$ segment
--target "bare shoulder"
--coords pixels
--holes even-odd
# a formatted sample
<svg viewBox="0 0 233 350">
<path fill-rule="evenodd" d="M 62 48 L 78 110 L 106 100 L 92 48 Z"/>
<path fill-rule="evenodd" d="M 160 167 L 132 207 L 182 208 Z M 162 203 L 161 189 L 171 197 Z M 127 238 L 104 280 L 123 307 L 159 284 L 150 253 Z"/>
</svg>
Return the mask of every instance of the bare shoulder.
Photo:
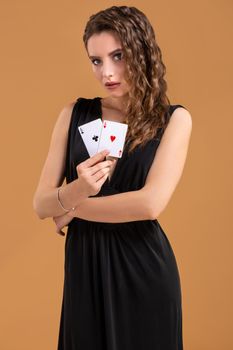
<svg viewBox="0 0 233 350">
<path fill-rule="evenodd" d="M 190 138 L 192 129 L 192 117 L 190 112 L 186 109 L 182 107 L 179 107 L 175 109 L 170 118 L 169 122 L 164 132 L 164 134 L 162 138 L 161 143 L 166 143 L 171 137 L 173 138 L 182 137 L 188 139 Z"/>
<path fill-rule="evenodd" d="M 172 113 L 169 124 L 171 123 L 176 124 L 180 126 L 182 126 L 188 130 L 191 130 L 192 128 L 192 117 L 190 112 L 186 109 L 182 107 L 177 107 L 173 113 Z"/>
<path fill-rule="evenodd" d="M 64 111 L 70 112 L 73 108 L 76 103 L 76 101 L 70 101 L 72 102 L 68 102 L 63 108 Z"/>
<path fill-rule="evenodd" d="M 73 109 L 76 102 L 77 101 L 71 101 L 73 102 L 68 102 L 61 110 L 59 114 L 57 119 L 55 128 L 59 128 L 60 132 L 61 131 L 67 132 L 68 130 L 69 124 L 70 126 L 70 121 Z"/>
</svg>

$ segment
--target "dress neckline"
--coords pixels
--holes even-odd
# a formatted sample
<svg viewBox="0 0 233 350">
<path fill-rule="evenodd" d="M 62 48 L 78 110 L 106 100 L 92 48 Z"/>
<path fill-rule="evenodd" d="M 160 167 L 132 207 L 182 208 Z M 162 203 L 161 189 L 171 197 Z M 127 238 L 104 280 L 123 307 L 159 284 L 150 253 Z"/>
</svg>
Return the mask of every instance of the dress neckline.
<svg viewBox="0 0 233 350">
<path fill-rule="evenodd" d="M 99 114 L 100 112 L 100 117 L 103 123 L 103 109 L 102 102 L 103 98 L 101 97 L 97 97 L 94 99 L 98 99 L 99 104 L 98 108 Z M 111 121 L 113 121 L 115 120 L 105 119 Z M 114 121 L 117 122 L 121 122 L 116 120 Z M 123 120 L 122 124 L 124 122 Z"/>
</svg>

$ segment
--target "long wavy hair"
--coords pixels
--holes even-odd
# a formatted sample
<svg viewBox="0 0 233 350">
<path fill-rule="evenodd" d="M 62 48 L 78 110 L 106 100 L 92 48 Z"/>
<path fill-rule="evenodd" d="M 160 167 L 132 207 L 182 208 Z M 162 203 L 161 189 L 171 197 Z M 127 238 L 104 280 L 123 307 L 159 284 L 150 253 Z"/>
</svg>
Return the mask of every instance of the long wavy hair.
<svg viewBox="0 0 233 350">
<path fill-rule="evenodd" d="M 156 41 L 154 30 L 144 13 L 134 7 L 122 6 L 113 6 L 92 15 L 89 19 L 84 30 L 83 40 L 86 50 L 88 39 L 94 34 L 98 34 L 104 31 L 112 31 L 116 33 L 122 45 L 123 56 L 126 64 L 126 74 L 125 79 L 129 85 L 128 100 L 125 110 L 125 121 L 128 125 L 128 129 L 126 137 L 126 144 L 130 142 L 128 152 L 132 152 L 138 145 L 143 146 L 150 140 L 158 136 L 158 132 L 164 131 L 169 120 L 166 116 L 169 111 L 170 101 L 166 94 L 167 88 L 167 84 L 164 78 L 166 72 L 166 68 L 162 60 L 162 53 Z"/>
</svg>

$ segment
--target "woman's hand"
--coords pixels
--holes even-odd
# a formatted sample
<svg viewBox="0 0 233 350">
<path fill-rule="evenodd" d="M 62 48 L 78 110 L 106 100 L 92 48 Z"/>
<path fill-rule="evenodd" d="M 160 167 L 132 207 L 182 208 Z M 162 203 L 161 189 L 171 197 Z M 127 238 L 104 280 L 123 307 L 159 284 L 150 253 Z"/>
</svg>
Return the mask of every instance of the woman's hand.
<svg viewBox="0 0 233 350">
<path fill-rule="evenodd" d="M 62 231 L 62 227 L 63 228 L 68 225 L 71 220 L 72 222 L 72 220 L 74 216 L 71 216 L 70 212 L 69 212 L 59 216 L 53 217 L 53 219 L 56 225 L 56 233 L 60 234 L 60 235 L 64 236 L 66 234 Z M 74 211 L 72 210 L 71 210 L 72 212 Z"/>
<path fill-rule="evenodd" d="M 116 159 L 112 159 L 104 160 L 102 159 L 106 158 L 110 151 L 104 150 L 90 157 L 76 166 L 76 169 L 78 177 L 78 181 L 80 184 L 80 186 L 86 194 L 87 198 L 90 196 L 94 196 L 99 193 L 103 184 L 106 180 L 109 175 L 110 171 L 115 163 L 116 163 Z"/>
</svg>

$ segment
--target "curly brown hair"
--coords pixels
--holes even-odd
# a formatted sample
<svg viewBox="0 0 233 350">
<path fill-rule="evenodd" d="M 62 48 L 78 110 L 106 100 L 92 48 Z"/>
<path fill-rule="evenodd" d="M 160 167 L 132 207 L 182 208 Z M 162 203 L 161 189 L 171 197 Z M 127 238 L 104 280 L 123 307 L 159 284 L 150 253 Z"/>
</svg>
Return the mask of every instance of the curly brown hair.
<svg viewBox="0 0 233 350">
<path fill-rule="evenodd" d="M 104 31 L 112 31 L 116 33 L 122 45 L 122 49 L 126 64 L 126 80 L 130 86 L 128 96 L 129 96 L 125 111 L 125 121 L 128 125 L 128 129 L 126 137 L 126 143 L 130 142 L 128 151 L 131 152 L 137 145 L 144 146 L 149 140 L 154 139 L 158 131 L 164 131 L 168 122 L 166 115 L 169 111 L 170 101 L 166 94 L 167 88 L 167 84 L 164 78 L 166 68 L 162 60 L 162 53 L 156 41 L 154 30 L 144 13 L 134 7 L 122 6 L 112 6 L 93 15 L 91 15 L 86 25 L 83 37 L 83 41 L 86 49 L 88 40 L 93 34 L 98 34 Z"/>
</svg>

